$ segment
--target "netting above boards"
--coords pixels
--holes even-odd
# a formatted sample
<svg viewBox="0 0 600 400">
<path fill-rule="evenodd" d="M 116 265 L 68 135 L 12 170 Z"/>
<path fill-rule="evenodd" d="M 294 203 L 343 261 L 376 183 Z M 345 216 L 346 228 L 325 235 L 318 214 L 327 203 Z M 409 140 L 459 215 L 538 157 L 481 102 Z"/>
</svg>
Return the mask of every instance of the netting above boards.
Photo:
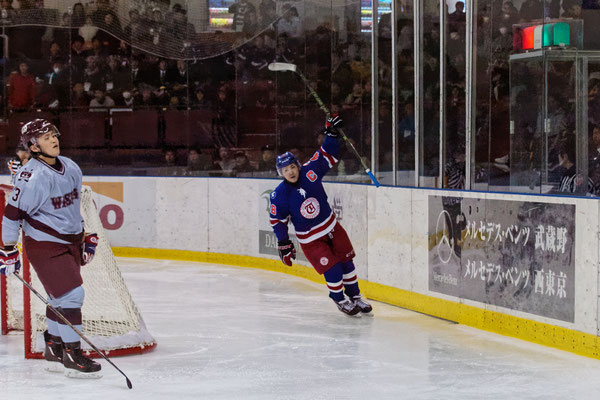
<svg viewBox="0 0 600 400">
<path fill-rule="evenodd" d="M 356 18 L 360 20 L 362 0 L 152 0 L 98 0 L 77 2 L 73 0 L 22 0 L 11 3 L 20 7 L 5 6 L 8 2 L 0 2 L 6 8 L 1 10 L 0 25 L 4 30 L 21 26 L 43 26 L 52 28 L 50 35 L 57 34 L 67 36 L 69 40 L 79 35 L 89 42 L 98 35 L 108 42 L 113 41 L 117 47 L 124 43 L 142 52 L 166 58 L 191 60 L 215 57 L 252 41 L 259 36 L 272 38 L 274 42 L 281 34 L 298 38 L 303 37 L 304 29 L 313 29 L 324 22 L 331 27 L 333 21 L 339 21 L 345 10 L 351 8 L 356 10 Z"/>
</svg>

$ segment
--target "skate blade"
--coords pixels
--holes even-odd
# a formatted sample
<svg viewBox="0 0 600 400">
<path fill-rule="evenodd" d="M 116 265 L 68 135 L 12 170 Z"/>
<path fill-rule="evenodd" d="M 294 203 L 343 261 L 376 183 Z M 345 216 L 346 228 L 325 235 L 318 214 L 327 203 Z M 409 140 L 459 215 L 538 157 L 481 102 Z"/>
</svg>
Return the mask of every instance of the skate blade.
<svg viewBox="0 0 600 400">
<path fill-rule="evenodd" d="M 70 378 L 79 379 L 97 379 L 102 378 L 102 374 L 98 371 L 99 372 L 82 372 L 71 369 L 65 368 L 64 373 L 65 376 Z"/>
<path fill-rule="evenodd" d="M 56 373 L 63 373 L 64 371 L 64 367 L 62 363 L 56 362 L 47 362 L 45 367 L 44 369 L 49 372 Z"/>
</svg>

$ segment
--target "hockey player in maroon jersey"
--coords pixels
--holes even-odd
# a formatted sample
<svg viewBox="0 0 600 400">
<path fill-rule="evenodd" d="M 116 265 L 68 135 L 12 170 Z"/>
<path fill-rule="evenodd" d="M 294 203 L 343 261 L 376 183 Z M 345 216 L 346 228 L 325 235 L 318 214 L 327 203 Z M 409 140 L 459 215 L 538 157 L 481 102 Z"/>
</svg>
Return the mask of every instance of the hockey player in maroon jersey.
<svg viewBox="0 0 600 400">
<path fill-rule="evenodd" d="M 19 169 L 15 176 L 14 187 L 7 204 L 2 222 L 2 241 L 5 247 L 0 249 L 0 273 L 8 275 L 19 269 L 19 251 L 16 247 L 21 227 L 23 232 L 23 243 L 29 259 L 48 295 L 50 304 L 61 312 L 66 319 L 81 332 L 82 324 L 82 308 L 84 297 L 83 283 L 80 271 L 81 266 L 91 262 L 99 239 L 96 233 L 84 234 L 80 207 L 80 198 L 82 179 L 82 172 L 75 162 L 60 155 L 59 132 L 53 124 L 43 119 L 36 119 L 25 124 L 21 131 L 21 144 L 31 151 L 32 159 Z M 61 320 L 51 309 L 47 307 L 46 314 L 48 329 L 44 334 L 46 345 L 44 356 L 49 363 L 47 369 L 54 372 L 64 371 L 67 376 L 84 377 L 99 377 L 100 364 L 84 356 L 81 349 L 79 335 Z"/>
<path fill-rule="evenodd" d="M 272 193 L 270 199 L 270 221 L 278 241 L 278 250 L 282 262 L 290 267 L 296 256 L 296 251 L 288 235 L 288 222 L 291 220 L 304 253 L 317 272 L 324 275 L 330 293 L 329 297 L 336 303 L 340 311 L 350 315 L 361 313 L 371 313 L 372 306 L 364 300 L 360 293 L 356 271 L 352 259 L 356 256 L 345 229 L 339 224 L 327 200 L 327 196 L 322 183 L 322 178 L 338 161 L 339 148 L 338 137 L 342 121 L 340 117 L 335 115 L 327 119 L 325 134 L 325 141 L 308 162 L 302 166 L 292 153 L 287 152 L 277 157 L 276 164 L 277 172 L 285 179 Z"/>
</svg>

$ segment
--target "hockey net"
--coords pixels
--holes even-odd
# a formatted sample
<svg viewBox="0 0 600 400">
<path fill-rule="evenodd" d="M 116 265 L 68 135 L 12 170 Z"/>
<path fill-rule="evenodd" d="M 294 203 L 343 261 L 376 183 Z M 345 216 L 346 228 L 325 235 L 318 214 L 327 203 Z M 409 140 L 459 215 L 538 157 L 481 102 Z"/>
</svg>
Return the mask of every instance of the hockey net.
<svg viewBox="0 0 600 400">
<path fill-rule="evenodd" d="M 99 236 L 99 243 L 93 261 L 81 269 L 84 284 L 85 298 L 82 310 L 83 317 L 82 332 L 98 349 L 113 356 L 146 352 L 153 349 L 157 343 L 147 329 L 140 313 L 131 296 L 118 267 L 100 220 L 92 196 L 93 192 L 90 187 L 83 186 L 81 196 L 81 210 L 86 232 L 96 232 Z M 44 347 L 43 333 L 47 328 L 45 320 L 46 306 L 38 299 L 16 278 L 1 276 L 1 299 L 2 335 L 12 331 L 23 331 L 25 344 L 25 358 L 41 358 Z M 24 251 L 22 251 L 22 275 L 41 295 L 46 293 L 33 268 L 31 268 Z M 3 214 L 6 200 L 10 194 L 11 187 L 0 184 L 0 210 Z M 87 351 L 91 350 L 87 344 L 82 341 L 82 348 Z M 90 356 L 98 356 L 91 352 Z"/>
</svg>

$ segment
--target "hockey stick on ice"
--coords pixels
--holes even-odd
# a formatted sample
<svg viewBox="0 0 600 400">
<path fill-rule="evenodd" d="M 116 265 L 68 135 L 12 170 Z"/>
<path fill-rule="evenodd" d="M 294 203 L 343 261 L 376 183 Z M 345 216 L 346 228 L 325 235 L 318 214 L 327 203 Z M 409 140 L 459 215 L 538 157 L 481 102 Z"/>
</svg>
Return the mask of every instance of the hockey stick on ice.
<svg viewBox="0 0 600 400">
<path fill-rule="evenodd" d="M 87 338 L 78 330 L 55 308 L 38 292 L 17 273 L 12 274 L 15 276 L 33 293 L 47 306 L 66 324 L 74 331 L 95 351 L 116 369 L 126 378 L 126 382 L 129 389 L 132 389 L 132 384 L 128 377 L 105 355 Z"/>
<path fill-rule="evenodd" d="M 298 70 L 296 64 L 275 62 L 268 65 L 268 69 L 272 71 L 291 71 L 296 73 L 301 78 L 308 89 L 317 102 L 320 108 L 329 116 L 330 112 L 318 95 L 315 90 L 311 87 L 309 82 L 305 76 Z M 355 147 L 345 134 L 341 127 L 339 130 L 343 138 L 350 147 L 358 159 L 360 161 L 365 172 L 372 180 L 376 187 L 380 187 L 380 184 L 357 151 Z"/>
</svg>

